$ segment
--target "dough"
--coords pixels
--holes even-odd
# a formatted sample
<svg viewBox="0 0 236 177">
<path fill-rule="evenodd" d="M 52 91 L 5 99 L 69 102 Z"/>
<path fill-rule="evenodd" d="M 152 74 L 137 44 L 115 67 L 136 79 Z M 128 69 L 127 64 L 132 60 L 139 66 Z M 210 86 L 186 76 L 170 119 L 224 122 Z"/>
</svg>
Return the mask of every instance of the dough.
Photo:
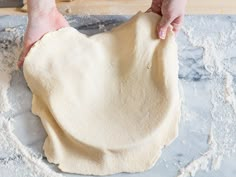
<svg viewBox="0 0 236 177">
<path fill-rule="evenodd" d="M 141 172 L 152 167 L 160 156 L 162 148 L 173 140 L 178 135 L 178 125 L 180 114 L 180 102 L 178 88 L 178 69 L 177 48 L 173 32 L 169 33 L 165 41 L 156 38 L 156 27 L 161 17 L 153 13 L 139 13 L 127 22 L 109 32 L 88 37 L 70 26 L 47 34 L 35 44 L 26 57 L 24 65 L 24 76 L 33 94 L 32 112 L 39 116 L 48 135 L 45 141 L 43 149 L 49 162 L 57 164 L 62 171 L 72 173 L 100 175 L 105 175 L 123 172 Z"/>
</svg>

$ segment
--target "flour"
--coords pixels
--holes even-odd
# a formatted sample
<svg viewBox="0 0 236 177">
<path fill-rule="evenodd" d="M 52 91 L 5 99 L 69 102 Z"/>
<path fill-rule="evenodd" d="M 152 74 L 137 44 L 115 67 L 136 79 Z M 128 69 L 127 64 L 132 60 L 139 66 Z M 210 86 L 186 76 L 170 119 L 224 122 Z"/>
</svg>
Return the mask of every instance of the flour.
<svg viewBox="0 0 236 177">
<path fill-rule="evenodd" d="M 1 175 L 8 176 L 12 172 L 12 176 L 19 177 L 25 177 L 23 176 L 32 177 L 62 177 L 62 175 L 56 173 L 47 166 L 42 160 L 42 155 L 36 154 L 29 149 L 24 146 L 13 133 L 12 122 L 1 116 L 0 114 L 0 153 L 1 157 L 0 159 Z M 10 86 L 11 76 L 12 72 L 18 69 L 16 64 L 21 51 L 20 52 L 21 47 L 23 30 L 22 28 L 6 28 L 4 32 L 1 32 L 1 39 L 4 39 L 0 43 L 0 113 L 3 113 L 8 112 L 12 109 L 8 98 L 7 92 Z"/>
<path fill-rule="evenodd" d="M 10 79 L 11 81 L 11 76 L 8 74 L 4 72 L 0 71 L 0 112 L 4 112 L 10 110 L 11 107 L 8 101 L 7 92 L 8 89 L 10 85 L 9 86 Z"/>
<path fill-rule="evenodd" d="M 8 169 L 14 172 L 16 176 L 17 177 L 23 177 L 24 175 L 28 177 L 62 177 L 63 175 L 57 173 L 51 170 L 42 160 L 42 156 L 38 155 L 34 153 L 29 149 L 23 146 L 16 136 L 12 133 L 13 130 L 12 123 L 8 120 L 2 117 L 0 117 L 0 148 L 0 152 L 4 152 L 5 156 L 10 155 L 10 156 L 0 160 L 0 166 L 4 169 Z"/>
<path fill-rule="evenodd" d="M 225 100 L 232 106 L 232 110 L 233 108 L 235 115 L 236 113 L 236 100 L 234 91 L 233 86 L 233 77 L 230 73 L 226 72 L 225 75 Z"/>
<path fill-rule="evenodd" d="M 189 163 L 186 167 L 181 169 L 179 174 L 178 177 L 182 177 L 195 176 L 198 170 L 202 170 L 209 171 L 209 166 L 211 162 L 212 158 L 212 156 L 216 153 L 217 149 L 217 144 L 211 134 L 210 133 L 208 142 L 210 146 L 208 150 L 203 154 L 202 155 L 202 156 L 197 159 L 196 159 Z M 218 163 L 217 165 L 219 166 Z"/>
<path fill-rule="evenodd" d="M 20 51 L 20 47 L 21 39 L 20 31 L 13 28 L 7 28 L 6 27 L 5 32 L 2 32 L 3 36 L 2 35 L 3 40 L 1 41 L 0 42 L 0 113 L 10 111 L 11 107 L 9 103 L 7 95 L 7 91 L 10 86 L 11 74 L 13 71 L 17 70 L 17 67 L 16 62 L 17 62 Z M 14 41 L 14 44 L 12 44 L 12 41 Z"/>
<path fill-rule="evenodd" d="M 227 57 L 231 58 L 227 54 L 229 50 L 236 48 L 236 29 L 234 23 L 223 32 L 219 33 L 210 32 L 208 36 L 206 36 L 207 32 L 203 34 L 197 33 L 196 29 L 202 26 L 206 28 L 207 25 L 202 18 L 199 22 L 187 25 L 183 28 L 184 33 L 187 35 L 190 42 L 193 46 L 203 48 L 204 50 L 203 62 L 206 69 L 211 75 L 211 79 L 210 81 L 212 86 L 211 97 L 212 107 L 211 114 L 212 118 L 211 123 L 212 124 L 208 142 L 209 147 L 207 151 L 188 164 L 184 167 L 180 169 L 178 177 L 182 177 L 195 176 L 198 171 L 202 170 L 207 171 L 219 169 L 224 158 L 229 157 L 235 152 L 236 142 L 235 133 L 236 135 L 236 118 L 235 120 L 236 112 L 236 100 L 234 92 L 235 85 L 233 81 L 233 75 L 236 71 L 236 68 L 232 65 L 232 61 L 227 58 Z M 217 20 L 212 22 L 217 23 Z M 215 38 L 212 37 L 214 34 Z"/>
</svg>

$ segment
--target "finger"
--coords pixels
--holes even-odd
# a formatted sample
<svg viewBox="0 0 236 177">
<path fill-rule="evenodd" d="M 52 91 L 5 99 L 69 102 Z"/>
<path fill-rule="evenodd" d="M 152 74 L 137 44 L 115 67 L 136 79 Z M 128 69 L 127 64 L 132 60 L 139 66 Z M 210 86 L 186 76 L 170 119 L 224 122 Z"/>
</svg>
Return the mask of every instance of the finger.
<svg viewBox="0 0 236 177">
<path fill-rule="evenodd" d="M 172 26 L 173 26 L 173 30 L 172 31 L 176 34 L 180 31 L 181 27 L 181 26 L 182 25 L 178 24 L 173 23 Z"/>
<path fill-rule="evenodd" d="M 171 23 L 172 23 L 173 19 L 170 15 L 163 15 L 160 22 L 158 26 L 158 37 L 161 39 L 165 39 L 168 28 Z"/>
<path fill-rule="evenodd" d="M 184 15 L 182 15 L 178 17 L 172 22 L 173 27 L 173 31 L 177 34 L 180 30 L 184 19 Z"/>
<path fill-rule="evenodd" d="M 26 55 L 25 56 L 25 51 L 24 51 L 20 54 L 19 61 L 18 60 L 17 65 L 19 68 L 23 66 L 24 59 Z"/>
<path fill-rule="evenodd" d="M 26 56 L 28 53 L 31 47 L 28 47 L 24 49 L 20 55 L 19 60 L 17 63 L 17 65 L 19 68 L 22 67 Z"/>
</svg>

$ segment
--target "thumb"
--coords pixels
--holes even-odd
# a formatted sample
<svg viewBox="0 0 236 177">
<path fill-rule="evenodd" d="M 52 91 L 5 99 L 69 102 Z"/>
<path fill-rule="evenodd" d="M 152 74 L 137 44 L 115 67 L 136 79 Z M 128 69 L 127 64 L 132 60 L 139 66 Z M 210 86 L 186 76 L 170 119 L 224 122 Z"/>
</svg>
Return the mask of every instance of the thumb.
<svg viewBox="0 0 236 177">
<path fill-rule="evenodd" d="M 157 29 L 158 35 L 159 38 L 161 39 L 165 39 L 168 28 L 171 23 L 173 18 L 169 15 L 163 15 Z"/>
</svg>

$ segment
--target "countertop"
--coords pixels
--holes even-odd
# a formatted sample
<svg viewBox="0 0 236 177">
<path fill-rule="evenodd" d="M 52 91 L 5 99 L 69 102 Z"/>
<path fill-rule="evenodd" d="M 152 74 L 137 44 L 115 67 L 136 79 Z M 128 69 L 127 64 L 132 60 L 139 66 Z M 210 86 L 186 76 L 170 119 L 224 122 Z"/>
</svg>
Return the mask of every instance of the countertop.
<svg viewBox="0 0 236 177">
<path fill-rule="evenodd" d="M 182 101 L 182 112 L 179 135 L 177 139 L 170 145 L 164 149 L 161 157 L 152 169 L 143 173 L 129 174 L 124 173 L 113 175 L 115 177 L 182 177 L 186 176 L 207 177 L 236 177 L 236 171 L 236 99 L 235 95 L 236 83 L 236 16 L 221 16 L 217 15 L 213 16 L 199 16 L 186 16 L 184 25 L 177 37 L 177 41 L 179 48 L 179 82 Z M 34 177 L 55 176 L 75 177 L 81 175 L 68 174 L 60 172 L 55 165 L 49 164 L 43 154 L 42 147 L 46 134 L 38 117 L 34 116 L 31 112 L 31 102 L 32 96 L 23 76 L 22 70 L 18 70 L 15 65 L 19 55 L 22 44 L 22 37 L 27 21 L 26 17 L 12 16 L 0 16 L 0 128 L 0 177 L 19 177 L 30 176 Z M 129 16 L 66 16 L 67 19 L 71 25 L 83 33 L 90 35 L 101 32 L 107 31 L 129 19 Z"/>
</svg>

